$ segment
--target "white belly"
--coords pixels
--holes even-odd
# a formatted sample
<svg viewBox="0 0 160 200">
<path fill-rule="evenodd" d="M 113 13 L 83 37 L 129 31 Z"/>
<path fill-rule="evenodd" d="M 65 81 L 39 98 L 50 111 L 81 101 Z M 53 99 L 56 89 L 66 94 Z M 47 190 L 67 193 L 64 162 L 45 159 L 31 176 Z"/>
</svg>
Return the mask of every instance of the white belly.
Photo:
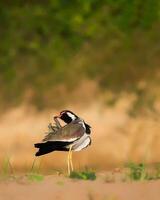
<svg viewBox="0 0 160 200">
<path fill-rule="evenodd" d="M 85 148 L 90 144 L 91 140 L 90 136 L 86 134 L 84 134 L 79 140 L 75 141 L 72 145 L 73 145 L 72 148 L 73 151 L 79 151 Z"/>
</svg>

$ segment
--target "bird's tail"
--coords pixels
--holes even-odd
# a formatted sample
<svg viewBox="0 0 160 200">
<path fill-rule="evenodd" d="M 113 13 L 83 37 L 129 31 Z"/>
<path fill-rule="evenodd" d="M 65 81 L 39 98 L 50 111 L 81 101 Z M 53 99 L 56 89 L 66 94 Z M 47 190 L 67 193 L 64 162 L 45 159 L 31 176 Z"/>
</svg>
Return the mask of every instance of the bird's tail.
<svg viewBox="0 0 160 200">
<path fill-rule="evenodd" d="M 42 143 L 38 143 L 34 144 L 35 148 L 39 148 L 38 152 L 36 152 L 35 156 L 39 156 L 50 153 L 50 152 L 55 151 L 68 151 L 67 145 L 68 146 L 70 143 L 71 145 L 71 142 L 57 141 L 47 141 L 49 142 Z"/>
</svg>

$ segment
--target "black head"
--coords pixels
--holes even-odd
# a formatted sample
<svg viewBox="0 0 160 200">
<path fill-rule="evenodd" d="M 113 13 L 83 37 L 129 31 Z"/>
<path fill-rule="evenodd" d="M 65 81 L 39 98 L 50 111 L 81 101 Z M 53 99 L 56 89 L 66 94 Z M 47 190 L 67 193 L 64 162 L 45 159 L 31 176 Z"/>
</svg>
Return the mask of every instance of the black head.
<svg viewBox="0 0 160 200">
<path fill-rule="evenodd" d="M 72 112 L 68 110 L 63 110 L 65 111 L 60 112 L 59 118 L 64 121 L 64 122 L 68 124 L 69 123 L 79 118 L 78 117 L 77 115 L 76 115 Z"/>
</svg>

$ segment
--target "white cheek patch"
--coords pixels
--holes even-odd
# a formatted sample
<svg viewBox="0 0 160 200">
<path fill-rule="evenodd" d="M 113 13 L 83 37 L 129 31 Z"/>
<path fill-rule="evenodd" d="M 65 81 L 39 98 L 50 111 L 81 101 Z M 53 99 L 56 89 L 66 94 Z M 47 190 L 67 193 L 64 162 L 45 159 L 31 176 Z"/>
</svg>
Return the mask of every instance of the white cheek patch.
<svg viewBox="0 0 160 200">
<path fill-rule="evenodd" d="M 69 112 L 67 112 L 67 115 L 73 120 L 77 119 L 75 118 L 77 117 L 73 114 Z"/>
</svg>

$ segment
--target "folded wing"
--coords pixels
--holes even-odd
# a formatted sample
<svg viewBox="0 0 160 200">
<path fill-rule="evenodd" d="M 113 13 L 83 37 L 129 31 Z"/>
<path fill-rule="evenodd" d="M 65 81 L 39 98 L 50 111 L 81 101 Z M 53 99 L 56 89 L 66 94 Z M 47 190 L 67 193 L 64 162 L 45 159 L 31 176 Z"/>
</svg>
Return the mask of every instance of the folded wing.
<svg viewBox="0 0 160 200">
<path fill-rule="evenodd" d="M 85 131 L 82 125 L 77 123 L 72 123 L 68 124 L 68 125 L 61 128 L 59 128 L 55 131 L 53 132 L 49 132 L 42 141 L 44 142 L 51 141 L 61 141 L 72 142 L 78 139 L 83 136 L 83 135 Z"/>
</svg>

